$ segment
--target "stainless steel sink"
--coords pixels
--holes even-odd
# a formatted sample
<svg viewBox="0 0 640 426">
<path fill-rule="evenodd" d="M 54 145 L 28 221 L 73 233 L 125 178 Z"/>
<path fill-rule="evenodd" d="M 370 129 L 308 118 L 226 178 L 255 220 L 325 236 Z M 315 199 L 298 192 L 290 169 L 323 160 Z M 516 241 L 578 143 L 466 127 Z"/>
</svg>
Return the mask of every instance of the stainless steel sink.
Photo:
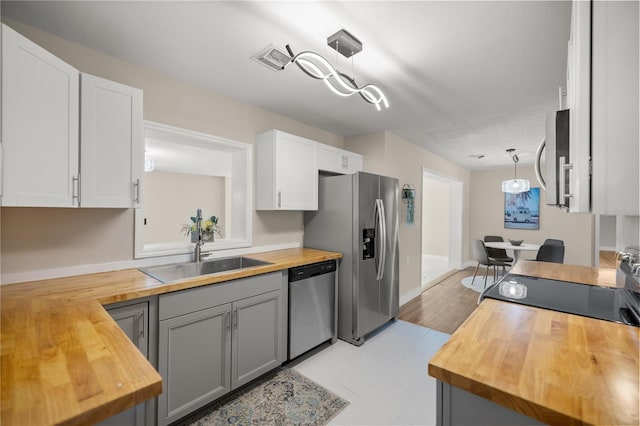
<svg viewBox="0 0 640 426">
<path fill-rule="evenodd" d="M 179 263 L 141 268 L 139 270 L 152 277 L 164 283 L 190 278 L 203 275 L 247 268 L 272 264 L 269 262 L 262 261 L 240 256 L 224 258 L 200 262 L 201 263 L 189 262 Z"/>
</svg>

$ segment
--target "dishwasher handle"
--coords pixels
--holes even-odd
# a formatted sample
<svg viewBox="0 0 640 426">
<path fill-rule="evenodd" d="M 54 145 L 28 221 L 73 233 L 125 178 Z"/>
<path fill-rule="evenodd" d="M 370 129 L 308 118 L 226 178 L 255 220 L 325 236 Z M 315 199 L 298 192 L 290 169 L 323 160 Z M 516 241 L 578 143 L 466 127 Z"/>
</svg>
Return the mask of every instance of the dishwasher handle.
<svg viewBox="0 0 640 426">
<path fill-rule="evenodd" d="M 291 268 L 289 270 L 289 274 L 288 281 L 293 282 L 305 279 L 319 275 L 330 273 L 336 271 L 336 262 L 337 261 L 333 260 L 307 265 Z"/>
</svg>

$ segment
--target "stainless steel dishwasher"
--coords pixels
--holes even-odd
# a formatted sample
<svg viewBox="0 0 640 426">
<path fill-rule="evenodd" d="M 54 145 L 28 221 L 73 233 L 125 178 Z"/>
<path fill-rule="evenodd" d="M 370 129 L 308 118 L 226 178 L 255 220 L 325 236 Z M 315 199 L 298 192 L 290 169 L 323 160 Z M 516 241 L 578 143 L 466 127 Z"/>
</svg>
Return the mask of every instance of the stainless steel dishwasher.
<svg viewBox="0 0 640 426">
<path fill-rule="evenodd" d="M 330 339 L 336 341 L 336 280 L 335 276 L 336 268 L 336 260 L 329 261 L 302 266 L 289 269 L 289 335 L 288 360 L 293 359 L 322 343 Z"/>
</svg>

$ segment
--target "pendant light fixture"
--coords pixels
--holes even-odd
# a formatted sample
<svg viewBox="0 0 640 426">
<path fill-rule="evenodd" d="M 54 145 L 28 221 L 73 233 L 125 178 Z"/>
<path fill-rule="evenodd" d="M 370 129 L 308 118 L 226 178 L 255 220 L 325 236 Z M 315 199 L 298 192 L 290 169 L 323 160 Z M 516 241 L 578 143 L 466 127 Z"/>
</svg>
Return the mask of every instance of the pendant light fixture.
<svg viewBox="0 0 640 426">
<path fill-rule="evenodd" d="M 379 112 L 382 107 L 388 108 L 389 104 L 383 92 L 377 86 L 369 84 L 359 87 L 356 83 L 354 78 L 338 70 L 325 58 L 316 52 L 304 51 L 295 54 L 289 45 L 285 45 L 291 60 L 281 68 L 286 68 L 290 63 L 294 63 L 306 74 L 312 78 L 322 80 L 329 89 L 338 96 L 347 97 L 358 93 L 365 101 L 374 105 Z M 343 29 L 328 37 L 327 44 L 341 54 L 347 58 L 351 57 L 362 50 L 362 43 L 355 37 L 347 31 Z"/>
<path fill-rule="evenodd" d="M 514 163 L 514 179 L 502 181 L 502 192 L 515 194 L 530 191 L 530 184 L 529 180 L 523 179 L 517 179 L 517 164 L 519 160 L 518 156 L 514 154 L 515 149 L 511 148 L 506 150 L 506 151 L 511 157 Z"/>
</svg>

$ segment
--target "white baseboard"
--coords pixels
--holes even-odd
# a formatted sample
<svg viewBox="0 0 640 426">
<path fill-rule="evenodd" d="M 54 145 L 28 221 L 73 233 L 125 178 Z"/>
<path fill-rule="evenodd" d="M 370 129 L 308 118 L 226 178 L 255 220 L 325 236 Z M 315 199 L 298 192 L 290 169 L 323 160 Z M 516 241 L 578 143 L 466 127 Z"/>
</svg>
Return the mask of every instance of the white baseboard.
<svg viewBox="0 0 640 426">
<path fill-rule="evenodd" d="M 164 264 L 180 262 L 192 261 L 192 254 L 181 254 L 183 255 L 166 256 L 105 263 L 81 265 L 59 268 L 46 269 L 4 274 L 1 275 L 0 281 L 1 285 L 14 283 L 58 278 L 79 275 L 120 270 L 125 269 L 146 267 Z M 300 243 L 286 243 L 284 244 L 250 247 L 237 249 L 223 250 L 212 252 L 210 259 L 264 252 L 269 251 L 296 248 L 300 247 Z"/>
<path fill-rule="evenodd" d="M 442 262 L 448 262 L 448 256 L 431 255 L 427 254 L 423 254 L 422 257 L 423 260 L 433 261 Z"/>
</svg>

